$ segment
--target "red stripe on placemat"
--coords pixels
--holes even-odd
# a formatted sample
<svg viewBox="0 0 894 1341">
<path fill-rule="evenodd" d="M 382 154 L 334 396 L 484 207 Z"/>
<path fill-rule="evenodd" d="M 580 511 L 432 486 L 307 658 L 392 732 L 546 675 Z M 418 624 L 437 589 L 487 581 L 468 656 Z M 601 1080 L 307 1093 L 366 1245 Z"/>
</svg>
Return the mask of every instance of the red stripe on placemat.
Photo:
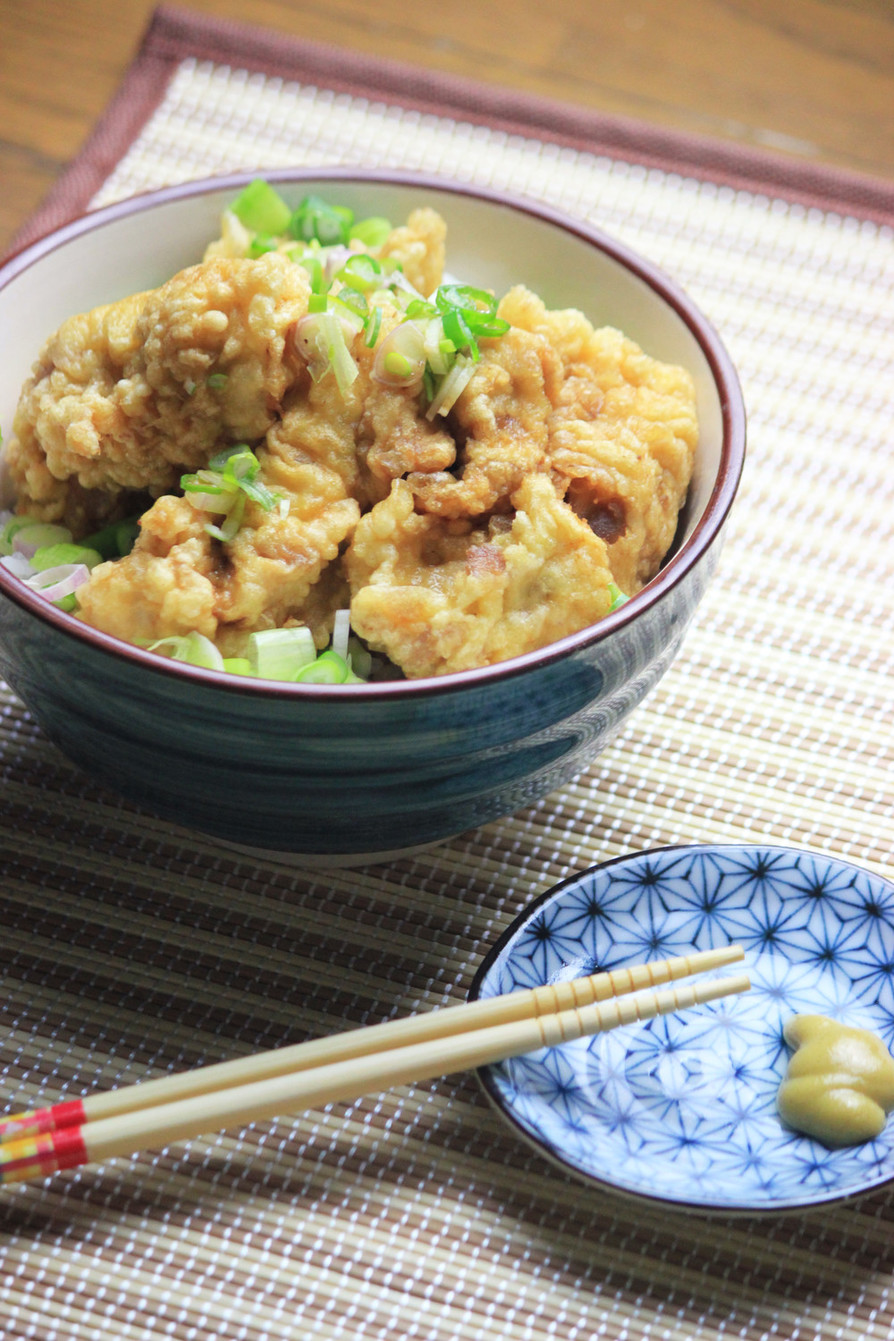
<svg viewBox="0 0 894 1341">
<path fill-rule="evenodd" d="M 135 58 L 86 145 L 14 240 L 14 251 L 82 212 L 158 106 L 179 63 L 188 58 L 244 69 L 437 115 L 458 118 L 507 133 L 542 139 L 588 152 L 684 174 L 739 189 L 765 192 L 799 203 L 887 223 L 894 223 L 894 186 L 879 179 L 613 115 L 329 45 L 310 42 L 282 33 L 161 5 L 153 14 Z"/>
</svg>

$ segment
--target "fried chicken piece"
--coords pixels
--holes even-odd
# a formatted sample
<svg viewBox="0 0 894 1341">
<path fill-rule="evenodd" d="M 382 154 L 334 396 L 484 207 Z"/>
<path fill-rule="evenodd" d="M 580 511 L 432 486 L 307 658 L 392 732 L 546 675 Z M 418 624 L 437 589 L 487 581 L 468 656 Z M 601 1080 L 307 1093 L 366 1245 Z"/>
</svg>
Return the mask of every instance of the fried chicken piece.
<svg viewBox="0 0 894 1341">
<path fill-rule="evenodd" d="M 548 460 L 558 492 L 606 543 L 615 582 L 629 596 L 653 577 L 673 540 L 678 516 L 689 485 L 698 436 L 694 386 L 688 371 L 650 358 L 634 342 L 612 328 L 596 329 L 576 310 L 548 311 L 540 299 L 519 285 L 508 293 L 499 310 L 509 321 L 546 337 L 562 360 L 564 371 L 548 422 Z"/>
<path fill-rule="evenodd" d="M 442 281 L 445 259 L 446 225 L 442 217 L 431 207 L 422 207 L 411 212 L 405 225 L 394 228 L 377 253 L 380 260 L 387 258 L 399 263 L 406 279 L 424 296 L 430 296 Z"/>
<path fill-rule="evenodd" d="M 310 594 L 326 569 L 337 560 L 341 544 L 351 535 L 361 513 L 357 501 L 348 495 L 342 477 L 302 447 L 301 419 L 288 416 L 268 434 L 266 447 L 257 451 L 261 465 L 257 481 L 290 503 L 287 516 L 249 502 L 243 524 L 232 541 L 224 545 L 205 531 L 210 515 L 196 510 L 188 499 L 164 496 L 141 518 L 141 532 L 132 552 L 125 558 L 98 566 L 78 593 L 81 617 L 90 625 L 129 641 L 145 643 L 198 630 L 230 655 L 249 632 L 307 619 L 306 606 L 311 606 L 313 624 L 321 628 L 328 616 Z"/>
<path fill-rule="evenodd" d="M 450 420 L 462 445 L 458 453 L 456 472 L 411 473 L 407 479 L 421 509 L 445 517 L 478 516 L 505 507 L 509 496 L 529 474 L 543 471 L 548 444 L 548 422 L 552 409 L 551 395 L 557 395 L 560 367 L 547 341 L 540 335 L 513 328 L 506 335 L 486 343 L 476 370 L 450 412 Z"/>
<path fill-rule="evenodd" d="M 440 424 L 431 422 L 419 412 L 418 391 L 389 388 L 370 380 L 364 402 L 364 411 L 358 427 L 357 448 L 371 479 L 369 490 L 371 501 L 378 501 L 387 496 L 393 480 L 409 474 L 414 479 L 443 474 L 456 460 L 456 444 L 450 433 Z"/>
<path fill-rule="evenodd" d="M 491 664 L 535 649 L 585 627 L 607 614 L 612 600 L 605 544 L 556 494 L 548 475 L 532 474 L 512 496 L 514 517 L 495 516 L 486 527 L 415 512 L 411 488 L 405 481 L 396 481 L 389 497 L 362 518 L 344 560 L 352 591 L 352 625 L 374 651 L 382 652 L 410 678 L 439 675 Z"/>
<path fill-rule="evenodd" d="M 351 496 L 365 508 L 387 496 L 392 480 L 411 471 L 443 470 L 454 462 L 456 451 L 454 440 L 442 425 L 429 422 L 420 411 L 418 390 L 385 385 L 373 375 L 377 348 L 404 315 L 397 305 L 383 304 L 381 327 L 376 347 L 368 347 L 359 332 L 349 339 L 349 348 L 358 372 L 351 384 L 341 387 L 330 370 L 288 400 L 289 416 L 306 446 L 316 459 L 339 471 Z"/>
<path fill-rule="evenodd" d="M 68 319 L 47 343 L 20 398 L 7 454 L 20 510 L 68 524 L 76 535 L 83 534 L 84 491 L 147 490 L 155 496 L 173 488 L 183 470 L 201 466 L 219 443 L 260 440 L 278 413 L 284 395 L 299 375 L 307 376 L 290 339 L 296 322 L 306 312 L 309 286 L 306 272 L 283 257 L 272 255 L 253 260 L 218 259 L 181 271 L 160 288 Z"/>
<path fill-rule="evenodd" d="M 213 639 L 217 627 L 214 578 L 218 557 L 209 535 L 202 529 L 205 518 L 184 499 L 164 495 L 142 517 L 140 534 L 131 553 L 123 558 L 101 564 L 94 568 L 88 581 L 78 590 L 79 618 L 96 629 L 142 646 L 164 637 L 185 634 L 193 630 Z"/>
</svg>

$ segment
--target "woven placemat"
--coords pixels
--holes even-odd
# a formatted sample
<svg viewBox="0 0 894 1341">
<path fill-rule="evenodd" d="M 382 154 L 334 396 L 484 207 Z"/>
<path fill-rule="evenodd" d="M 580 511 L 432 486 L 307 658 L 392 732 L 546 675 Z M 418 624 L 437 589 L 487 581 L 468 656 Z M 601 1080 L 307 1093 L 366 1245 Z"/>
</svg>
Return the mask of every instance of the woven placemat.
<svg viewBox="0 0 894 1341">
<path fill-rule="evenodd" d="M 44 738 L 13 694 L 0 688 L 2 1059 L 9 1107 L 24 1107 L 462 999 L 481 957 L 520 908 L 560 878 L 608 857 L 674 842 L 765 840 L 833 853 L 894 877 L 893 464 L 890 452 L 894 190 L 884 184 L 741 151 L 175 11 L 160 11 L 97 134 L 19 239 L 21 243 L 76 211 L 160 185 L 232 170 L 343 163 L 417 168 L 541 198 L 629 242 L 680 280 L 719 328 L 741 373 L 750 417 L 750 455 L 718 574 L 674 667 L 590 771 L 536 806 L 410 859 L 360 870 L 329 872 L 245 859 L 142 813 L 74 770 Z M 68 1174 L 0 1194 L 0 1336 L 45 1341 L 98 1338 L 305 1338 L 552 1339 L 891 1337 L 894 1196 L 883 1192 L 813 1215 L 759 1220 L 683 1217 L 581 1187 L 518 1141 L 467 1074 Z"/>
</svg>

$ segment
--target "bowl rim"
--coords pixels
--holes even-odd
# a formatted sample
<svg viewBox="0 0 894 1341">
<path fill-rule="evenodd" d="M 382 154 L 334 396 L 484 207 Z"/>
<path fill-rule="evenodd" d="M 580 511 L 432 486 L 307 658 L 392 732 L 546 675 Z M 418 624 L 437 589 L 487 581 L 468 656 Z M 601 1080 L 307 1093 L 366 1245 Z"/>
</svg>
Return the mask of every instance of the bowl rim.
<svg viewBox="0 0 894 1341">
<path fill-rule="evenodd" d="M 295 168 L 275 168 L 204 177 L 138 193 L 84 213 L 13 252 L 0 263 L 0 291 L 50 253 L 81 236 L 113 224 L 123 218 L 180 200 L 222 191 L 236 192 L 259 176 L 280 187 L 305 182 L 359 183 L 404 187 L 469 197 L 538 219 L 594 246 L 640 279 L 664 301 L 688 327 L 706 360 L 719 393 L 722 434 L 719 469 L 703 512 L 692 533 L 644 588 L 603 620 L 538 649 L 491 665 L 437 676 L 350 685 L 297 684 L 238 676 L 176 662 L 85 625 L 45 601 L 0 567 L 0 594 L 76 641 L 155 673 L 198 682 L 229 692 L 258 694 L 276 698 L 363 700 L 448 693 L 467 686 L 503 680 L 549 666 L 599 642 L 666 598 L 678 580 L 697 564 L 719 537 L 741 481 L 746 447 L 746 411 L 738 374 L 717 329 L 680 285 L 654 263 L 600 229 L 538 199 L 441 176 L 400 169 L 302 165 Z"/>
</svg>

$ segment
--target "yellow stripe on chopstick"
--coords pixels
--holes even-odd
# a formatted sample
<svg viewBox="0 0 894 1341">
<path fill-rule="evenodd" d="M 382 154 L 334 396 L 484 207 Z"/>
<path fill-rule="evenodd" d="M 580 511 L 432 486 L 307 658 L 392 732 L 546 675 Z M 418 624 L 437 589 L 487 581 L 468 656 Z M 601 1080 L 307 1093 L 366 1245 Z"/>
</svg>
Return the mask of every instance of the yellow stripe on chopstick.
<svg viewBox="0 0 894 1341">
<path fill-rule="evenodd" d="M 46 1176 L 62 1168 L 101 1161 L 335 1102 L 350 1100 L 395 1086 L 481 1066 L 658 1015 L 669 1013 L 749 990 L 749 978 L 741 976 L 649 992 L 637 990 L 591 1004 L 465 1030 L 459 1019 L 473 1007 L 450 1008 L 457 1031 L 375 1052 L 366 1052 L 225 1088 L 209 1088 L 187 1097 L 92 1120 L 80 1126 L 39 1137 L 10 1142 L 0 1148 L 0 1183 L 11 1183 Z M 207 1081 L 211 1067 L 195 1073 Z"/>
<path fill-rule="evenodd" d="M 104 1118 L 250 1082 L 446 1036 L 461 1028 L 468 1031 L 586 1005 L 685 978 L 740 961 L 745 956 L 741 946 L 733 945 L 637 965 L 445 1008 L 417 1016 L 391 1021 L 158 1078 L 0 1119 L 0 1144 L 59 1131 Z"/>
</svg>

